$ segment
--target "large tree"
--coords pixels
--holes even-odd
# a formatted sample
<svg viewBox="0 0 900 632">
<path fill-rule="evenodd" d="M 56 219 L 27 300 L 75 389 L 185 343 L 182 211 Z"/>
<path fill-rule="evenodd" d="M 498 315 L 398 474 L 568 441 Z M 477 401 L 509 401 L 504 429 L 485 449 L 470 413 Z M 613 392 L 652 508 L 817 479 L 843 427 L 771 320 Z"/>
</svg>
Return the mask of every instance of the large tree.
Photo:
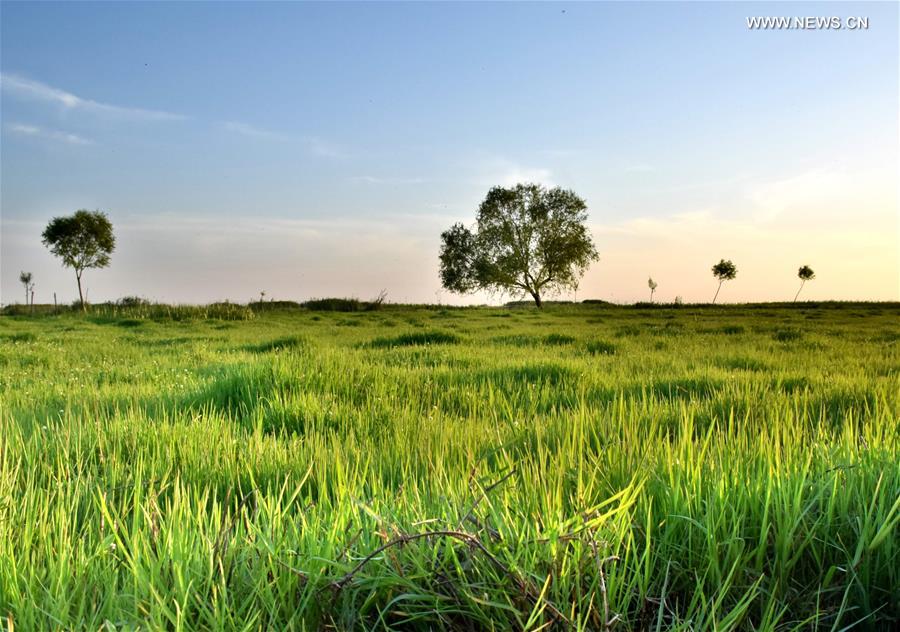
<svg viewBox="0 0 900 632">
<path fill-rule="evenodd" d="M 116 246 L 112 225 L 105 213 L 98 211 L 90 211 L 82 209 L 71 216 L 57 217 L 51 220 L 42 234 L 43 242 L 50 250 L 52 254 L 62 259 L 64 265 L 75 270 L 81 307 L 86 310 L 81 281 L 84 270 L 91 268 L 104 268 L 110 264 L 110 256 Z"/>
<path fill-rule="evenodd" d="M 556 187 L 549 190 L 539 184 L 519 184 L 511 188 L 496 187 L 491 189 L 479 207 L 475 226 L 471 230 L 458 222 L 442 234 L 440 275 L 443 287 L 454 292 L 463 293 L 484 290 L 521 296 L 529 294 L 540 308 L 543 294 L 574 288 L 587 268 L 598 256 L 586 225 L 587 215 L 585 202 L 573 192 Z"/>
</svg>

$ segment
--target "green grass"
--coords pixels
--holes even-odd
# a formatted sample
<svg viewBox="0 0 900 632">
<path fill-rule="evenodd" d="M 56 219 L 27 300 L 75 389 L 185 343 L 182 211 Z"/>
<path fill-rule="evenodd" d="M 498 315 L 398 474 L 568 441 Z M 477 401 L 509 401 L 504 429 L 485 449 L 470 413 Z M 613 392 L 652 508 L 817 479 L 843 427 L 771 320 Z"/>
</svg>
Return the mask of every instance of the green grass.
<svg viewBox="0 0 900 632">
<path fill-rule="evenodd" d="M 891 629 L 900 619 L 900 306 L 894 304 L 639 308 L 598 305 L 452 310 L 386 307 L 379 311 L 352 313 L 267 310 L 256 314 L 234 305 L 210 309 L 118 308 L 81 316 L 0 317 L 0 628 L 194 630 L 444 629 L 789 630 Z"/>
</svg>

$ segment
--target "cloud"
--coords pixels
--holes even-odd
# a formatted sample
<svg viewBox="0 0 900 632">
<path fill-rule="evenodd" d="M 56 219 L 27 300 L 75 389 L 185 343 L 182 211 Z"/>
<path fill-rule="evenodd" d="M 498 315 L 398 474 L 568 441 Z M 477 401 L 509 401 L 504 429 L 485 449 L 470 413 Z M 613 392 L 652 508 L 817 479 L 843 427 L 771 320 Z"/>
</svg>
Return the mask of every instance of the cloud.
<svg viewBox="0 0 900 632">
<path fill-rule="evenodd" d="M 306 151 L 315 156 L 333 159 L 342 159 L 347 157 L 347 152 L 337 144 L 315 137 L 298 137 L 236 121 L 224 121 L 220 126 L 227 131 L 253 140 L 276 142 L 289 142 L 300 143 Z M 363 180 L 368 177 L 362 176 Z"/>
<path fill-rule="evenodd" d="M 481 165 L 482 176 L 477 179 L 479 184 L 510 186 L 520 183 L 537 183 L 550 187 L 555 186 L 551 170 L 547 168 L 526 166 L 506 159 L 499 158 L 486 161 Z"/>
<path fill-rule="evenodd" d="M 758 184 L 749 190 L 747 197 L 755 205 L 755 218 L 764 221 L 771 221 L 781 216 L 802 211 L 819 216 L 828 213 L 845 214 L 847 209 L 859 207 L 861 199 L 868 197 L 871 191 L 864 179 L 868 174 L 857 174 L 852 178 L 846 173 L 836 170 L 816 169 L 785 178 Z"/>
<path fill-rule="evenodd" d="M 308 150 L 315 155 L 322 157 L 337 159 L 347 158 L 347 154 L 346 150 L 334 143 L 315 137 L 306 137 L 304 142 Z"/>
<path fill-rule="evenodd" d="M 246 137 L 260 140 L 279 141 L 287 140 L 288 137 L 280 133 L 255 127 L 250 125 L 234 121 L 227 121 L 222 124 L 223 128 L 229 131 Z"/>
<path fill-rule="evenodd" d="M 372 184 L 385 184 L 392 185 L 415 184 L 419 184 L 427 182 L 426 179 L 418 177 L 407 178 L 399 177 L 382 177 L 367 175 L 360 176 L 355 176 L 350 178 L 351 181 Z"/>
<path fill-rule="evenodd" d="M 719 298 L 728 301 L 791 300 L 797 288 L 796 268 L 807 263 L 816 270 L 817 280 L 809 289 L 808 299 L 896 300 L 900 281 L 898 277 L 897 195 L 894 175 L 886 168 L 850 172 L 826 167 L 764 182 L 732 192 L 732 196 L 676 213 L 641 216 L 617 222 L 590 224 L 602 260 L 587 273 L 582 285 L 587 293 L 618 301 L 646 300 L 646 276 L 648 271 L 660 285 L 658 298 L 669 301 L 679 294 L 689 301 L 711 301 L 715 288 L 709 269 L 720 258 L 733 259 L 740 273 Z"/>
<path fill-rule="evenodd" d="M 94 144 L 92 140 L 71 133 L 55 130 L 49 130 L 37 126 L 19 123 L 7 125 L 6 129 L 16 134 L 62 142 L 74 145 L 87 145 Z"/>
<path fill-rule="evenodd" d="M 0 88 L 7 92 L 19 97 L 41 101 L 57 105 L 69 110 L 79 110 L 101 115 L 111 115 L 145 120 L 168 121 L 185 119 L 183 115 L 163 111 L 113 105 L 80 97 L 76 95 L 40 82 L 16 75 L 5 73 L 0 75 Z"/>
</svg>

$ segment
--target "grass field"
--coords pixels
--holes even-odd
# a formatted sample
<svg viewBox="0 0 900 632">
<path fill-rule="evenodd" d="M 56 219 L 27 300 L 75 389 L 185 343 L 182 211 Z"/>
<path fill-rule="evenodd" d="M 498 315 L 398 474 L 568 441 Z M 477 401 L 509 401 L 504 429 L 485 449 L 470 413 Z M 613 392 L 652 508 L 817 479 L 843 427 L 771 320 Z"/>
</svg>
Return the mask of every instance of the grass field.
<svg viewBox="0 0 900 632">
<path fill-rule="evenodd" d="M 893 304 L 661 308 L 594 306 L 446 309 L 386 307 L 374 312 L 236 311 L 225 321 L 197 311 L 145 318 L 141 312 L 0 318 L 0 629 L 286 630 L 351 629 L 807 630 L 892 629 L 900 622 L 900 306 Z"/>
</svg>

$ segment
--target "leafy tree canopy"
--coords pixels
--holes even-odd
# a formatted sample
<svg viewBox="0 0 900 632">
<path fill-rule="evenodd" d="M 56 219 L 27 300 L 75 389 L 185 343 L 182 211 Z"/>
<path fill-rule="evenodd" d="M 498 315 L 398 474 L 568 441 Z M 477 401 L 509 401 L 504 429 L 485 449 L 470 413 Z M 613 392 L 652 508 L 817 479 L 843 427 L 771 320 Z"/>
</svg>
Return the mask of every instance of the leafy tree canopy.
<svg viewBox="0 0 900 632">
<path fill-rule="evenodd" d="M 50 221 L 42 235 L 44 245 L 50 248 L 51 253 L 61 259 L 66 266 L 75 269 L 77 274 L 88 268 L 103 268 L 109 265 L 111 254 L 116 246 L 111 223 L 105 213 L 98 211 L 90 211 L 82 209 L 71 216 L 57 217 Z"/>
<path fill-rule="evenodd" d="M 728 280 L 732 280 L 736 278 L 737 270 L 732 261 L 723 259 L 712 267 L 712 271 L 715 277 L 721 281 Z"/>
<path fill-rule="evenodd" d="M 520 295 L 530 294 L 540 308 L 542 294 L 575 287 L 587 268 L 598 256 L 586 226 L 587 215 L 585 202 L 573 192 L 556 187 L 549 190 L 539 184 L 519 184 L 511 188 L 493 187 L 479 207 L 474 230 L 458 223 L 443 233 L 440 257 L 440 273 L 443 286 L 450 291 L 462 293 L 484 290 Z"/>
<path fill-rule="evenodd" d="M 90 211 L 82 209 L 70 216 L 56 217 L 49 222 L 42 235 L 43 242 L 50 250 L 52 254 L 62 259 L 64 265 L 75 270 L 81 306 L 85 310 L 85 303 L 81 285 L 81 278 L 84 270 L 90 268 L 103 268 L 109 266 L 110 256 L 116 246 L 112 225 L 105 213 L 98 211 Z"/>
<path fill-rule="evenodd" d="M 813 270 L 808 265 L 804 265 L 799 268 L 798 273 L 798 277 L 803 281 L 811 280 L 815 278 L 815 274 Z"/>
</svg>

